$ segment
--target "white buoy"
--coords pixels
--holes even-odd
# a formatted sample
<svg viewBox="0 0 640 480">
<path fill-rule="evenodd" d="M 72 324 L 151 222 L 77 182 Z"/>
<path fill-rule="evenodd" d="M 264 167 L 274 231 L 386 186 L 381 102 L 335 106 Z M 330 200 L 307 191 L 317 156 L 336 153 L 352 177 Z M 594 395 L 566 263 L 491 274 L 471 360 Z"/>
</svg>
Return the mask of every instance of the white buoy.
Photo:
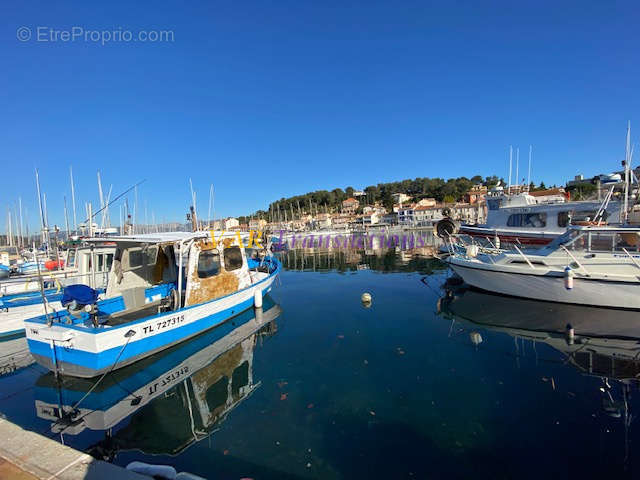
<svg viewBox="0 0 640 480">
<path fill-rule="evenodd" d="M 173 480 L 176 478 L 177 473 L 174 467 L 169 465 L 157 465 L 144 463 L 144 462 L 135 461 L 130 463 L 126 467 L 126 469 L 140 474 L 164 479 Z"/>
<path fill-rule="evenodd" d="M 566 329 L 567 342 L 569 345 L 573 345 L 575 341 L 575 333 L 574 328 L 570 325 L 572 324 L 567 324 Z"/>
<path fill-rule="evenodd" d="M 364 303 L 370 303 L 372 300 L 372 295 L 366 292 L 364 293 L 363 293 L 361 297 L 361 301 Z"/>
<path fill-rule="evenodd" d="M 258 289 L 258 290 L 255 291 L 254 296 L 254 304 L 255 308 L 262 308 L 263 304 L 262 291 Z"/>
<path fill-rule="evenodd" d="M 483 340 L 481 335 L 477 332 L 471 332 L 470 335 L 470 339 L 472 343 L 476 346 L 478 346 Z"/>
<path fill-rule="evenodd" d="M 573 280 L 574 274 L 572 269 L 568 266 L 564 269 L 564 281 L 565 287 L 568 291 L 569 290 L 573 289 Z"/>
</svg>

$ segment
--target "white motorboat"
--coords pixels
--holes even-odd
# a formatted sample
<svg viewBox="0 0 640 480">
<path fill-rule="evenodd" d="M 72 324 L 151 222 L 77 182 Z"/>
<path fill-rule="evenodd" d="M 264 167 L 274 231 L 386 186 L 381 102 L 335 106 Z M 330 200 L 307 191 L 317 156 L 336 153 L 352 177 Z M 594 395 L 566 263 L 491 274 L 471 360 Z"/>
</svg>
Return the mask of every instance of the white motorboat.
<svg viewBox="0 0 640 480">
<path fill-rule="evenodd" d="M 515 243 L 529 245 L 545 245 L 564 233 L 571 223 L 598 220 L 619 222 L 621 206 L 619 201 L 611 201 L 601 210 L 601 201 L 567 201 L 563 195 L 555 194 L 542 197 L 536 192 L 532 194 L 524 192 L 519 194 L 507 195 L 496 193 L 487 197 L 487 218 L 486 223 L 478 225 L 467 224 L 461 225 L 460 232 L 475 237 L 488 238 L 495 243 L 496 236 L 502 242 Z"/>
<path fill-rule="evenodd" d="M 536 250 L 522 250 L 515 245 L 513 251 L 480 248 L 476 245 L 451 245 L 446 262 L 468 285 L 492 292 L 519 297 L 565 303 L 640 310 L 640 231 L 640 227 L 617 226 L 570 226 L 566 233 L 547 246 Z"/>
</svg>

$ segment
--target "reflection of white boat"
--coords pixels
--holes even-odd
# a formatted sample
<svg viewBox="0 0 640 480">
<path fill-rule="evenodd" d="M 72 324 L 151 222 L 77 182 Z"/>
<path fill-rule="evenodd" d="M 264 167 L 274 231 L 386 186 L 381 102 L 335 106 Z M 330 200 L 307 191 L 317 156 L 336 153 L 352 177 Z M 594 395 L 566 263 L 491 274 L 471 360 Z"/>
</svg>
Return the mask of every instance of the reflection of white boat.
<svg viewBox="0 0 640 480">
<path fill-rule="evenodd" d="M 544 343 L 563 353 L 572 365 L 587 374 L 617 379 L 636 378 L 640 373 L 640 325 L 637 321 L 637 312 L 561 304 L 552 304 L 530 300 L 505 297 L 462 288 L 457 294 L 449 294 L 440 300 L 440 312 L 451 315 L 456 321 L 466 322 L 471 329 L 481 326 L 486 329 L 505 333 L 511 336 L 539 343 Z"/>
<path fill-rule="evenodd" d="M 450 290 L 439 302 L 440 312 L 452 320 L 450 333 L 456 323 L 469 333 L 469 340 L 480 350 L 491 342 L 482 343 L 478 327 L 507 334 L 515 339 L 513 354 L 517 363 L 524 356 L 524 341 L 531 341 L 533 346 L 525 356 L 535 355 L 537 365 L 540 354 L 545 359 L 545 351 L 536 345 L 547 345 L 563 356 L 562 365 L 569 364 L 585 375 L 599 379 L 594 383 L 585 383 L 595 388 L 583 397 L 588 403 L 599 396 L 602 413 L 610 418 L 622 420 L 624 430 L 624 463 L 629 460 L 629 428 L 634 417 L 630 411 L 630 392 L 640 376 L 640 325 L 637 321 L 637 312 L 542 302 L 494 295 L 472 290 L 458 289 L 458 291 Z M 556 389 L 553 376 L 550 381 L 552 388 Z M 558 363 L 555 357 L 550 361 Z"/>
<path fill-rule="evenodd" d="M 207 332 L 183 344 L 171 351 L 163 352 L 139 364 L 111 373 L 99 387 L 83 398 L 94 383 L 83 379 L 63 378 L 60 386 L 51 372 L 43 376 L 36 383 L 35 406 L 38 417 L 52 421 L 51 430 L 57 433 L 76 435 L 88 429 L 109 432 L 108 439 L 120 449 L 137 448 L 149 453 L 178 453 L 193 443 L 208 436 L 229 412 L 250 396 L 260 384 L 253 379 L 253 351 L 262 332 L 270 334 L 275 331 L 275 321 L 282 310 L 267 297 L 263 308 L 255 311 L 248 310 L 236 318 L 235 325 L 230 324 Z M 171 438 L 153 433 L 158 429 L 172 432 Z M 169 415 L 156 415 L 167 410 Z M 129 421 L 120 423 L 129 417 Z"/>
<path fill-rule="evenodd" d="M 573 226 L 561 237 L 542 249 L 530 251 L 515 250 L 511 252 L 480 249 L 472 244 L 464 249 L 452 248 L 446 260 L 450 267 L 471 286 L 496 293 L 533 299 L 575 304 L 632 309 L 640 309 L 640 227 L 583 227 Z"/>
</svg>

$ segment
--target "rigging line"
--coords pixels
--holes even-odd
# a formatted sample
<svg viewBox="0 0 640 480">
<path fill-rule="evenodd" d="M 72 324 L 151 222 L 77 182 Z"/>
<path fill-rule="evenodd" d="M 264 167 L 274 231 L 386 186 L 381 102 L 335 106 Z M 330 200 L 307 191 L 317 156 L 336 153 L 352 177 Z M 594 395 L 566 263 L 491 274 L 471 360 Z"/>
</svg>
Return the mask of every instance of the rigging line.
<svg viewBox="0 0 640 480">
<path fill-rule="evenodd" d="M 146 179 L 144 179 L 123 192 L 117 196 L 111 201 L 109 202 L 100 209 L 97 211 L 92 213 L 91 218 L 87 218 L 83 223 L 85 223 L 92 219 L 94 217 L 105 209 L 109 207 L 123 196 L 140 185 L 146 181 Z"/>
<path fill-rule="evenodd" d="M 128 337 L 126 342 L 123 346 L 116 359 L 110 369 L 101 376 L 98 380 L 76 404 L 72 406 L 69 412 L 72 414 L 76 410 L 79 405 L 97 386 L 107 375 L 113 371 L 118 362 L 120 357 L 124 351 L 127 346 L 133 335 Z M 72 421 L 76 422 L 80 420 L 97 410 L 91 409 L 84 414 Z M 71 425 L 67 425 L 58 433 L 63 434 Z M 61 418 L 56 421 L 51 425 L 59 425 L 62 418 Z M 135 394 L 133 398 L 137 398 Z"/>
<path fill-rule="evenodd" d="M 122 354 L 133 336 L 134 335 L 127 337 L 127 340 L 120 351 L 114 362 L 108 371 L 105 372 L 78 402 L 72 407 L 72 411 L 76 410 L 80 403 L 96 388 L 107 375 L 113 371 L 119 360 Z"/>
</svg>

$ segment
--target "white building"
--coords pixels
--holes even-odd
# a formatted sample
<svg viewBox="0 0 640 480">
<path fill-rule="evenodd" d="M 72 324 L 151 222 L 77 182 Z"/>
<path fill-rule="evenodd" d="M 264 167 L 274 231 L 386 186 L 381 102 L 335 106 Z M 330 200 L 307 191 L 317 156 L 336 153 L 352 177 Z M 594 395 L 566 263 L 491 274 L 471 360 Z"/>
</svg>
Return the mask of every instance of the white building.
<svg viewBox="0 0 640 480">
<path fill-rule="evenodd" d="M 239 226 L 239 221 L 235 218 L 231 217 L 229 218 L 228 218 L 223 221 L 225 231 L 226 230 L 230 230 L 234 228 L 238 228 Z"/>
<path fill-rule="evenodd" d="M 249 229 L 252 230 L 256 230 L 260 231 L 264 229 L 267 223 L 264 219 L 251 219 L 249 223 Z"/>
<path fill-rule="evenodd" d="M 398 225 L 414 225 L 414 205 L 412 204 L 398 208 Z"/>
<path fill-rule="evenodd" d="M 410 196 L 403 193 L 395 193 L 391 195 L 393 199 L 394 203 L 395 203 L 399 204 L 408 202 L 412 199 L 411 198 Z"/>
<path fill-rule="evenodd" d="M 373 225 L 379 223 L 380 219 L 380 217 L 379 213 L 375 212 L 372 213 L 363 215 L 362 220 L 364 225 Z"/>
</svg>

